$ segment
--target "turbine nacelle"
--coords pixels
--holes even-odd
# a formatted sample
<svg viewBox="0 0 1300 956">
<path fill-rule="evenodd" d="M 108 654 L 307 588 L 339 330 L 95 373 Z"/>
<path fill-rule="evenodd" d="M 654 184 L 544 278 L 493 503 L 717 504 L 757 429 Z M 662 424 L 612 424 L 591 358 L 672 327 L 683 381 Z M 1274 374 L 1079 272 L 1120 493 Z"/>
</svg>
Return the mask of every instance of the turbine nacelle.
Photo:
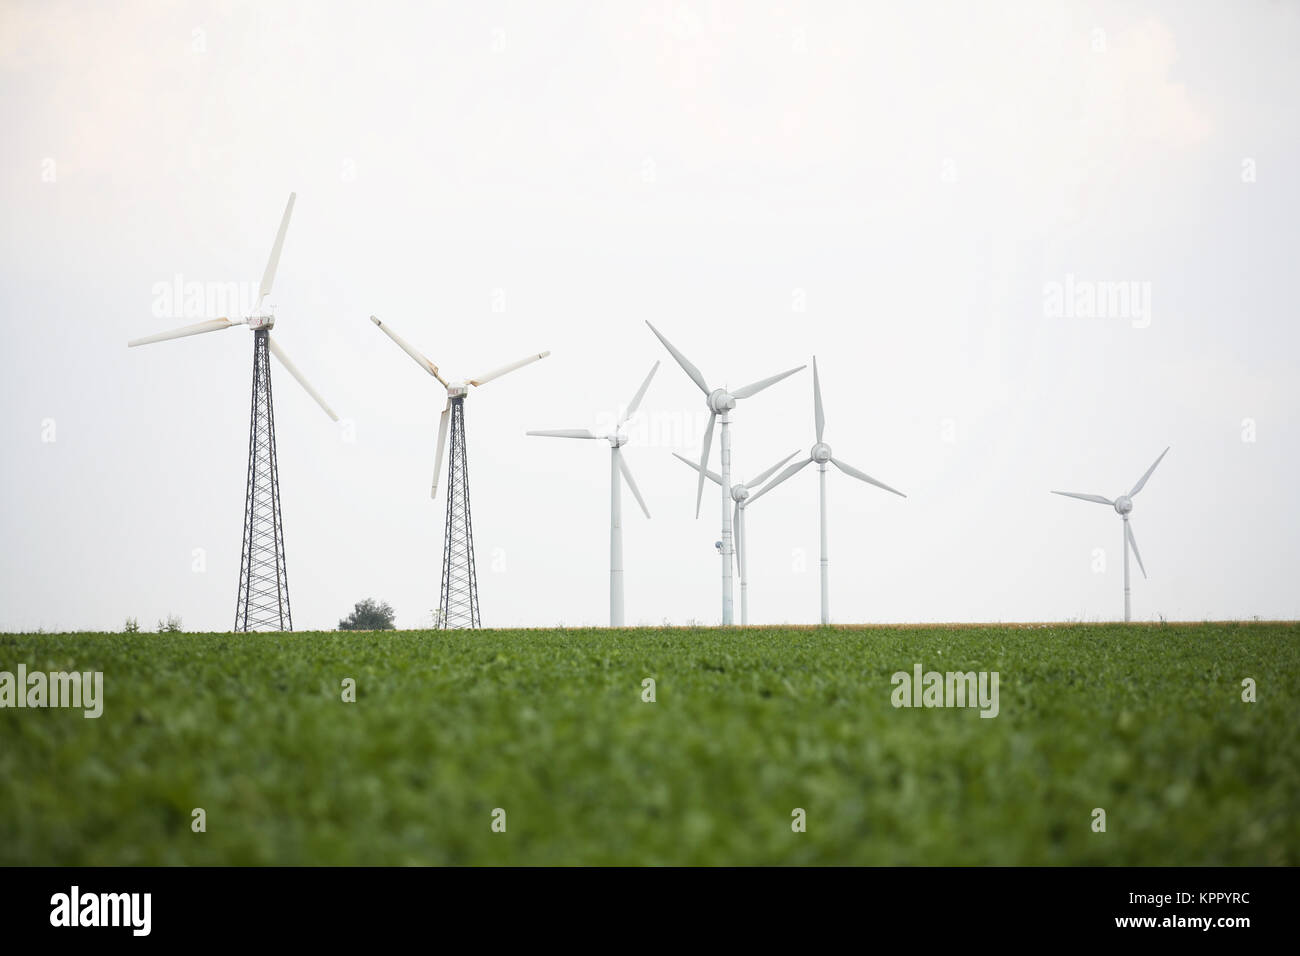
<svg viewBox="0 0 1300 956">
<path fill-rule="evenodd" d="M 824 464 L 832 460 L 831 448 L 827 443 L 819 441 L 811 447 L 810 454 L 811 460 L 820 464 Z"/>
<path fill-rule="evenodd" d="M 1114 509 L 1121 515 L 1127 515 L 1131 513 L 1133 509 L 1133 503 L 1131 498 L 1125 494 L 1117 498 L 1114 503 Z"/>
<path fill-rule="evenodd" d="M 245 322 L 251 330 L 269 329 L 273 328 L 275 324 L 275 316 L 271 314 L 263 315 L 251 315 L 245 319 Z"/>
<path fill-rule="evenodd" d="M 447 394 L 448 398 L 462 398 L 468 395 L 469 382 L 460 381 L 447 383 Z"/>
<path fill-rule="evenodd" d="M 736 401 L 734 397 L 724 389 L 719 388 L 712 391 L 707 397 L 707 405 L 714 414 L 720 414 L 734 409 L 736 405 Z"/>
</svg>

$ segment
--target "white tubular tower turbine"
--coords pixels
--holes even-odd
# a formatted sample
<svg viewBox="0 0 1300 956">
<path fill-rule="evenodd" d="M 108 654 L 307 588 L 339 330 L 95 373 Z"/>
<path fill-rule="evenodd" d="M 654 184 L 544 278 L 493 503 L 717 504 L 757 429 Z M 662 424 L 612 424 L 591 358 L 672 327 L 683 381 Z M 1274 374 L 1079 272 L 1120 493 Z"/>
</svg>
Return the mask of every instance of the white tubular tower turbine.
<svg viewBox="0 0 1300 956">
<path fill-rule="evenodd" d="M 704 471 L 708 468 L 714 424 L 720 418 L 722 424 L 720 446 L 721 465 L 722 581 L 722 625 L 727 626 L 733 625 L 733 572 L 734 550 L 732 519 L 732 510 L 730 506 L 731 456 L 730 415 L 738 401 L 752 396 L 807 367 L 800 366 L 733 390 L 723 388 L 711 389 L 699 370 L 652 325 L 647 321 L 647 325 L 705 396 L 710 415 L 704 436 L 697 490 L 697 519 L 699 514 L 705 476 Z"/>
<path fill-rule="evenodd" d="M 1129 550 L 1131 550 L 1139 565 L 1145 580 L 1147 576 L 1130 523 L 1130 516 L 1133 509 L 1133 499 L 1144 487 L 1154 471 L 1169 450 L 1167 446 L 1150 467 L 1135 484 L 1127 495 L 1122 495 L 1113 500 L 1100 495 L 1055 491 L 1050 493 L 1111 506 L 1121 516 L 1123 523 L 1123 568 L 1124 622 L 1130 622 L 1131 614 Z"/>
<path fill-rule="evenodd" d="M 611 449 L 610 472 L 610 583 L 609 599 L 610 627 L 623 627 L 625 622 L 625 607 L 621 488 L 624 480 L 648 520 L 650 514 L 621 450 L 628 440 L 623 428 L 636 412 L 659 366 L 659 361 L 655 363 L 621 416 L 612 432 L 596 433 L 586 429 L 529 430 L 526 434 L 533 436 L 593 440 L 607 439 Z"/>
<path fill-rule="evenodd" d="M 814 405 L 816 440 L 807 458 L 788 467 L 778 476 L 749 499 L 750 504 L 798 472 L 810 463 L 815 462 L 819 465 L 820 557 L 821 622 L 824 626 L 830 623 L 829 608 L 829 574 L 827 500 L 826 493 L 826 465 L 830 463 L 847 475 L 902 497 L 906 495 L 832 456 L 830 445 L 823 441 L 825 422 L 817 363 L 814 355 L 813 361 Z"/>
</svg>

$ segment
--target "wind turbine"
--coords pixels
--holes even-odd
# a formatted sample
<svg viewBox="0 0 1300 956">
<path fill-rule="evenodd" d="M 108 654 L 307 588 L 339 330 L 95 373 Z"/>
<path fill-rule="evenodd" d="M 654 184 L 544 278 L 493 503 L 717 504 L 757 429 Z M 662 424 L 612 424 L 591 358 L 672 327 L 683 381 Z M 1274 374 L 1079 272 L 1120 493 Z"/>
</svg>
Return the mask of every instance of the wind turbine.
<svg viewBox="0 0 1300 956">
<path fill-rule="evenodd" d="M 611 432 L 597 434 L 585 429 L 532 430 L 525 433 L 531 436 L 608 440 L 611 448 L 610 481 L 611 496 L 610 513 L 610 627 L 624 626 L 624 583 L 621 490 L 622 481 L 626 480 L 628 487 L 648 519 L 650 514 L 621 451 L 628 440 L 622 428 L 636 412 L 659 366 L 657 360 Z"/>
<path fill-rule="evenodd" d="M 814 407 L 817 442 L 811 448 L 809 457 L 788 467 L 776 478 L 749 499 L 749 505 L 812 462 L 816 462 L 819 467 L 821 624 L 829 624 L 828 536 L 827 530 L 826 463 L 834 464 L 841 472 L 902 497 L 906 495 L 832 456 L 831 447 L 823 441 L 825 423 L 817 363 L 814 355 L 813 361 Z"/>
<path fill-rule="evenodd" d="M 733 525 L 738 539 L 737 560 L 740 577 L 741 603 L 741 626 L 748 626 L 747 595 L 748 580 L 747 547 L 747 533 L 745 525 L 745 515 L 752 488 L 759 486 L 794 456 L 798 452 L 794 452 L 748 482 L 733 484 L 729 491 L 734 504 L 733 509 Z M 675 452 L 674 456 L 695 470 L 701 472 L 718 485 L 725 487 L 722 477 L 718 474 Z"/>
<path fill-rule="evenodd" d="M 750 397 L 806 367 L 800 366 L 734 390 L 722 388 L 710 389 L 700 371 L 651 324 L 647 320 L 646 324 L 705 395 L 710 417 L 704 435 L 697 492 L 697 519 L 700 508 L 715 421 L 720 417 L 722 426 L 720 443 L 721 447 L 722 577 L 722 624 L 729 627 L 733 622 L 733 553 L 732 509 L 728 507 L 731 470 L 730 414 L 737 401 Z"/>
<path fill-rule="evenodd" d="M 1141 491 L 1160 462 L 1170 450 L 1168 446 L 1140 478 L 1127 495 L 1122 495 L 1113 500 L 1097 495 L 1057 491 L 1051 491 L 1055 494 L 1112 506 L 1122 518 L 1124 531 L 1123 559 L 1124 581 L 1124 619 L 1126 623 L 1131 620 L 1129 551 L 1130 547 L 1145 578 L 1147 577 L 1130 523 L 1130 517 L 1133 507 L 1132 499 Z"/>
<path fill-rule="evenodd" d="M 467 468 L 467 457 L 463 411 L 470 385 L 478 387 L 549 355 L 549 351 L 538 353 L 467 380 L 449 380 L 440 375 L 439 367 L 372 314 L 370 320 L 444 387 L 447 398 L 440 420 L 431 498 L 435 498 L 450 424 L 452 453 L 449 468 L 440 611 L 436 625 L 442 628 L 479 627 L 480 621 Z"/>
<path fill-rule="evenodd" d="M 271 292 L 296 197 L 291 192 L 259 287 L 259 296 L 252 313 L 242 319 L 217 318 L 129 341 L 128 348 L 244 325 L 253 331 L 253 376 L 248 465 L 240 579 L 234 631 L 256 630 L 263 627 L 293 630 L 288 593 L 278 474 L 269 355 L 273 354 L 334 422 L 339 418 L 269 334 L 277 321 L 272 313 L 262 311 L 262 303 Z"/>
</svg>

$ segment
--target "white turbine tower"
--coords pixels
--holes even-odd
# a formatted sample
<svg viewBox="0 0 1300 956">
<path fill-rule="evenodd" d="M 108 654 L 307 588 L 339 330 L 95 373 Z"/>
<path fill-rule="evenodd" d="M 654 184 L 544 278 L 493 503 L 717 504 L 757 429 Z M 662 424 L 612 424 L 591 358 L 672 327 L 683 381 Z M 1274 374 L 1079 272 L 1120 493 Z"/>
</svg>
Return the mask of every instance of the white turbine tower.
<svg viewBox="0 0 1300 956">
<path fill-rule="evenodd" d="M 1170 448 L 1166 448 L 1126 495 L 1122 495 L 1113 500 L 1097 495 L 1057 491 L 1051 491 L 1055 494 L 1111 506 L 1123 519 L 1124 619 L 1126 623 L 1131 620 L 1129 549 L 1131 548 L 1145 579 L 1147 575 L 1130 524 L 1130 515 L 1133 509 L 1132 499 L 1141 491 L 1154 471 Z"/>
<path fill-rule="evenodd" d="M 748 626 L 747 593 L 748 581 L 746 512 L 752 489 L 760 485 L 793 457 L 796 451 L 747 482 L 733 484 L 730 489 L 730 495 L 734 503 L 733 510 L 733 524 L 738 542 L 736 550 L 740 579 L 741 601 L 741 626 Z M 698 472 L 701 472 L 718 485 L 725 487 L 721 476 L 708 469 L 701 469 L 699 464 L 675 452 L 674 456 Z"/>
<path fill-rule="evenodd" d="M 828 536 L 827 531 L 826 463 L 834 464 L 841 472 L 902 497 L 906 495 L 832 456 L 831 447 L 823 441 L 825 423 L 817 364 L 815 355 L 813 359 L 814 402 L 816 437 L 817 441 L 811 448 L 809 457 L 787 468 L 776 478 L 749 499 L 749 505 L 812 462 L 816 462 L 819 467 L 820 501 L 820 560 L 821 624 L 829 624 Z"/>
<path fill-rule="evenodd" d="M 620 449 L 629 441 L 622 428 L 636 412 L 659 366 L 657 360 L 612 431 L 598 434 L 586 429 L 529 430 L 526 434 L 532 436 L 584 439 L 605 439 L 611 446 L 610 481 L 610 590 L 609 599 L 611 627 L 622 627 L 624 623 L 624 579 L 621 492 L 622 481 L 626 480 L 628 486 L 644 514 L 650 519 L 650 514 Z"/>
<path fill-rule="evenodd" d="M 732 510 L 728 505 L 730 496 L 731 468 L 730 414 L 737 401 L 750 397 L 806 367 L 802 365 L 735 390 L 711 389 L 698 369 L 647 321 L 647 325 L 688 375 L 705 395 L 710 417 L 704 435 L 697 492 L 697 519 L 700 507 L 715 421 L 721 416 L 721 483 L 722 540 L 721 545 L 722 571 L 722 622 L 725 627 L 733 624 L 733 553 Z"/>
</svg>

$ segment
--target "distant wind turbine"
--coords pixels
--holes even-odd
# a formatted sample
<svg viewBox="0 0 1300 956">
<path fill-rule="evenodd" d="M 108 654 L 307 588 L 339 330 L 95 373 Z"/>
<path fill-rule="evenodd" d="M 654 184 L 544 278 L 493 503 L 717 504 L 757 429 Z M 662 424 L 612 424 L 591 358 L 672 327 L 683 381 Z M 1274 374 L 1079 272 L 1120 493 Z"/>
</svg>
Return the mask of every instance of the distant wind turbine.
<svg viewBox="0 0 1300 956">
<path fill-rule="evenodd" d="M 263 309 L 263 302 L 271 294 L 297 195 L 290 192 L 264 271 L 253 313 L 238 319 L 220 317 L 128 341 L 129 348 L 245 325 L 253 332 L 253 371 L 250 431 L 241 564 L 234 629 L 237 633 L 263 629 L 292 630 L 281 505 L 270 356 L 275 357 L 333 422 L 338 416 L 285 353 L 271 333 L 276 324 L 276 315 Z"/>
<path fill-rule="evenodd" d="M 841 472 L 902 497 L 906 495 L 832 456 L 831 447 L 823 441 L 825 422 L 817 365 L 815 355 L 813 361 L 814 402 L 816 442 L 811 448 L 809 457 L 788 467 L 776 478 L 749 499 L 751 506 L 754 501 L 792 476 L 814 460 L 819 466 L 820 498 L 820 558 L 821 624 L 829 624 L 828 539 L 827 528 L 826 463 L 834 464 Z"/>
<path fill-rule="evenodd" d="M 531 436 L 608 440 L 611 448 L 610 563 L 610 627 L 624 626 L 624 582 L 621 495 L 621 484 L 624 479 L 648 519 L 650 514 L 621 451 L 628 439 L 622 428 L 636 412 L 659 366 L 657 360 L 611 432 L 598 434 L 586 429 L 531 430 L 526 433 Z"/>
<path fill-rule="evenodd" d="M 415 362 L 438 381 L 446 393 L 446 403 L 441 414 L 430 498 L 437 498 L 438 483 L 445 451 L 449 443 L 451 452 L 448 470 L 447 501 L 441 584 L 441 603 L 435 620 L 439 628 L 479 628 L 480 618 L 469 487 L 464 415 L 464 405 L 471 386 L 478 387 L 548 356 L 550 351 L 535 353 L 509 364 L 468 379 L 447 379 L 430 359 L 404 339 L 386 323 L 371 315 L 370 320 Z"/>
<path fill-rule="evenodd" d="M 1130 523 L 1130 515 L 1133 509 L 1132 499 L 1141 491 L 1160 462 L 1169 451 L 1169 447 L 1166 448 L 1126 495 L 1122 495 L 1113 500 L 1097 495 L 1058 491 L 1051 493 L 1111 506 L 1123 518 L 1124 538 L 1123 550 L 1124 594 L 1124 620 L 1128 623 L 1131 619 L 1129 550 L 1131 548 L 1145 579 L 1147 576 Z"/>
<path fill-rule="evenodd" d="M 721 483 L 722 535 L 721 547 L 722 567 L 722 624 L 729 627 L 733 622 L 733 566 L 734 554 L 732 520 L 732 510 L 728 505 L 730 496 L 731 468 L 730 414 L 737 401 L 750 397 L 806 367 L 802 365 L 770 377 L 730 391 L 724 388 L 711 389 L 699 370 L 660 333 L 647 321 L 647 325 L 697 386 L 705 394 L 710 416 L 704 435 L 697 492 L 697 519 L 699 512 L 714 426 L 717 419 L 721 417 Z"/>
</svg>

